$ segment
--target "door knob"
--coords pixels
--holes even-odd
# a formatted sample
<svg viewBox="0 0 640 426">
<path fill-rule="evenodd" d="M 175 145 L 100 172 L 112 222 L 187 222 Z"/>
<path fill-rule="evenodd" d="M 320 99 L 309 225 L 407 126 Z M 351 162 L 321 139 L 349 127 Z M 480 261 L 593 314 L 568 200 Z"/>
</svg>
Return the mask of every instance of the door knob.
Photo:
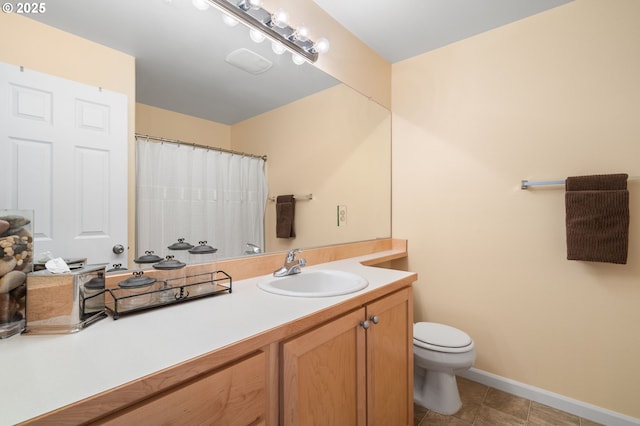
<svg viewBox="0 0 640 426">
<path fill-rule="evenodd" d="M 112 249 L 113 253 L 118 254 L 122 254 L 125 250 L 124 246 L 121 244 L 115 244 Z"/>
</svg>

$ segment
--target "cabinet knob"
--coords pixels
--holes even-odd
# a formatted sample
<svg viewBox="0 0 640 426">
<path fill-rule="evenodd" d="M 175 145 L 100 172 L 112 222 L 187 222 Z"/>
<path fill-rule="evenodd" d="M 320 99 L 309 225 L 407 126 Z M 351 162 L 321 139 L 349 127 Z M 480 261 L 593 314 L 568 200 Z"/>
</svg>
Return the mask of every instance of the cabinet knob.
<svg viewBox="0 0 640 426">
<path fill-rule="evenodd" d="M 360 324 L 364 329 L 368 329 L 370 326 L 370 324 L 368 320 L 364 320 L 366 321 L 361 321 Z"/>
<path fill-rule="evenodd" d="M 121 244 L 115 244 L 112 249 L 113 253 L 118 254 L 122 254 L 125 250 L 124 246 Z"/>
<path fill-rule="evenodd" d="M 373 315 L 369 318 L 373 324 L 378 324 L 379 322 L 379 316 L 375 315 Z"/>
</svg>

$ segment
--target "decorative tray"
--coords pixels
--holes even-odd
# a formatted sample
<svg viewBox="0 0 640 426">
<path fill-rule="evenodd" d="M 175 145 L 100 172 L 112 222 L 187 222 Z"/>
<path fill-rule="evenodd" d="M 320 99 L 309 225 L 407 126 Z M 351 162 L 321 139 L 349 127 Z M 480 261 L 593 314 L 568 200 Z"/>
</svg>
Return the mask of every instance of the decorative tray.
<svg viewBox="0 0 640 426">
<path fill-rule="evenodd" d="M 164 280 L 158 280 L 152 289 L 146 290 L 133 294 L 130 289 L 120 288 L 105 289 L 105 308 L 112 316 L 115 321 L 122 315 L 161 307 L 217 295 L 232 292 L 232 277 L 223 271 L 215 271 L 194 275 Z"/>
</svg>

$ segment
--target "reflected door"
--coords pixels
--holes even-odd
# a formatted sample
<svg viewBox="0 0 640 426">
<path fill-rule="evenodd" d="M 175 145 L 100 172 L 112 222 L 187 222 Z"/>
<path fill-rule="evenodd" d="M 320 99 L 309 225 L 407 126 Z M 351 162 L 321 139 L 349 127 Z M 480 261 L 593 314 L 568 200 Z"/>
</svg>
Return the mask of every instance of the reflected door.
<svg viewBox="0 0 640 426">
<path fill-rule="evenodd" d="M 25 209 L 34 211 L 34 255 L 49 251 L 54 257 L 73 258 L 87 258 L 88 263 L 127 263 L 127 96 L 3 63 L 0 63 L 0 149 L 3 165 L 0 169 L 1 186 L 0 209 Z"/>
</svg>

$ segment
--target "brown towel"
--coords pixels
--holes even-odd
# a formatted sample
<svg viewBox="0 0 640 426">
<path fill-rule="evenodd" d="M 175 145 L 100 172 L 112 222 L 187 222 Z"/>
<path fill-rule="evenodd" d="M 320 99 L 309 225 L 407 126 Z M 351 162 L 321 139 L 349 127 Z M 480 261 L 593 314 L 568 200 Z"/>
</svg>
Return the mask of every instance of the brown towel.
<svg viewBox="0 0 640 426">
<path fill-rule="evenodd" d="M 567 259 L 626 264 L 628 247 L 629 205 L 629 195 L 627 189 L 627 174 L 615 174 L 613 175 L 598 175 L 571 177 L 566 179 L 566 191 L 565 196 L 566 220 Z"/>
<path fill-rule="evenodd" d="M 282 195 L 277 197 L 276 202 L 276 234 L 277 238 L 295 238 L 294 226 L 295 206 L 295 199 L 293 195 Z"/>
</svg>

